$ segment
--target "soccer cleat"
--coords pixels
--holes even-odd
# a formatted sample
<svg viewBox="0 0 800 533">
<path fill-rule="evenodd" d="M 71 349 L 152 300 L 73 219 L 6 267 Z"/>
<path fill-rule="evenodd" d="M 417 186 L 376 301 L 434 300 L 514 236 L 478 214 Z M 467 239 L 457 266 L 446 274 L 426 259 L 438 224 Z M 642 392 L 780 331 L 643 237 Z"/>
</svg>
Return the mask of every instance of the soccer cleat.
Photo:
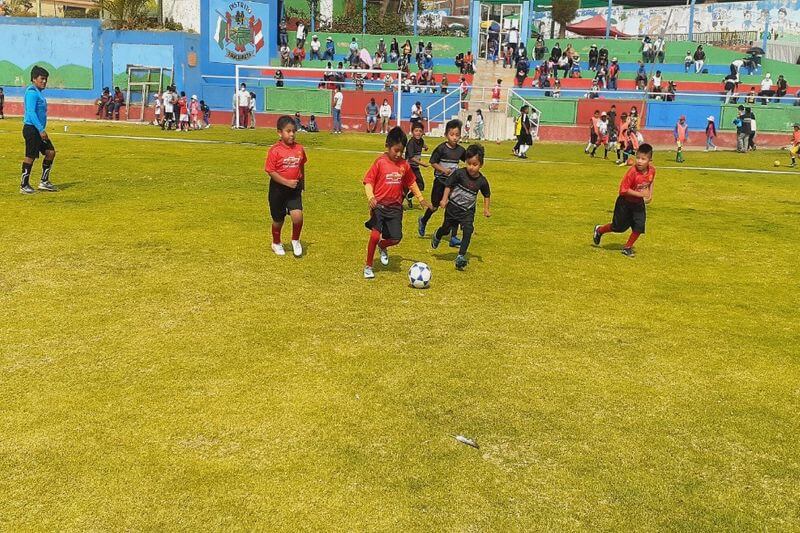
<svg viewBox="0 0 800 533">
<path fill-rule="evenodd" d="M 601 241 L 602 234 L 599 231 L 600 225 L 597 225 L 594 227 L 593 242 L 595 246 L 599 246 Z"/>
<path fill-rule="evenodd" d="M 441 239 L 437 238 L 436 233 L 435 231 L 431 238 L 431 245 L 432 249 L 437 249 L 441 241 Z"/>
<path fill-rule="evenodd" d="M 380 261 L 382 265 L 387 266 L 389 263 L 389 257 L 388 252 L 386 249 L 382 248 L 379 247 L 379 251 Z"/>
<path fill-rule="evenodd" d="M 450 238 L 449 242 L 449 246 L 455 248 L 455 247 L 459 247 L 461 244 L 461 240 L 456 236 L 454 236 Z"/>
<path fill-rule="evenodd" d="M 272 250 L 275 254 L 279 256 L 283 256 L 285 255 L 285 251 L 283 245 L 279 243 L 277 244 L 273 243 L 271 246 Z"/>
<path fill-rule="evenodd" d="M 420 237 L 424 237 L 425 236 L 426 224 L 422 217 L 418 217 L 418 233 Z"/>
<path fill-rule="evenodd" d="M 38 189 L 42 191 L 53 192 L 57 192 L 58 190 L 48 179 L 47 181 L 43 181 L 39 183 Z"/>
<path fill-rule="evenodd" d="M 20 192 L 23 194 L 33 194 L 36 192 L 35 191 L 30 185 L 26 184 L 20 187 Z"/>
<path fill-rule="evenodd" d="M 635 253 L 632 248 L 623 248 L 621 254 L 631 258 L 635 257 Z"/>
<path fill-rule="evenodd" d="M 455 265 L 456 269 L 460 270 L 464 270 L 468 263 L 467 259 L 462 255 L 458 255 L 455 260 Z"/>
<path fill-rule="evenodd" d="M 300 241 L 298 240 L 292 240 L 291 243 L 293 251 L 294 256 L 297 257 L 301 257 L 303 254 L 303 249 Z"/>
<path fill-rule="evenodd" d="M 376 276 L 375 275 L 371 266 L 365 266 L 364 269 L 363 274 L 365 279 L 372 279 Z"/>
</svg>

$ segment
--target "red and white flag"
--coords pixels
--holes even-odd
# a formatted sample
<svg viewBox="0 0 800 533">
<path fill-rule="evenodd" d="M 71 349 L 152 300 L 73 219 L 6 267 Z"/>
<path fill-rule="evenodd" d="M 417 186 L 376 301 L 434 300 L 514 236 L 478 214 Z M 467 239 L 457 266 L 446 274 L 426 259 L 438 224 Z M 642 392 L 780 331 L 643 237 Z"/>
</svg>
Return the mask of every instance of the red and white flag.
<svg viewBox="0 0 800 533">
<path fill-rule="evenodd" d="M 252 15 L 249 21 L 250 25 L 252 38 L 256 53 L 264 46 L 264 40 L 262 30 L 262 23 L 260 19 L 256 19 Z"/>
</svg>

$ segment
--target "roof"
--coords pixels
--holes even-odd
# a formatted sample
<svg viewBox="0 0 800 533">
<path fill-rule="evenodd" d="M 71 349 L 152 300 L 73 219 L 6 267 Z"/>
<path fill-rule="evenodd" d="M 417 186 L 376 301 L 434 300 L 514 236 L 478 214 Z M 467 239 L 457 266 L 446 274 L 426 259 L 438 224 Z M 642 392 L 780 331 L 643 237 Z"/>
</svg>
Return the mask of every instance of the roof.
<svg viewBox="0 0 800 533">
<path fill-rule="evenodd" d="M 574 24 L 569 24 L 566 26 L 566 30 L 583 36 L 605 36 L 607 24 L 606 19 L 601 15 L 596 15 L 590 18 Z M 625 37 L 626 35 L 616 29 L 612 25 L 610 29 L 610 36 L 617 37 Z"/>
</svg>

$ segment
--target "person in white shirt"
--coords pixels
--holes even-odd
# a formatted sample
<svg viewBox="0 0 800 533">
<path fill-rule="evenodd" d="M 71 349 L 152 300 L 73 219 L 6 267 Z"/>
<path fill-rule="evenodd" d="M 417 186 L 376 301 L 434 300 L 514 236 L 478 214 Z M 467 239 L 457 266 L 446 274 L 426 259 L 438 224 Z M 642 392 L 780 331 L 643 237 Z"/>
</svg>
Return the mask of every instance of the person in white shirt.
<svg viewBox="0 0 800 533">
<path fill-rule="evenodd" d="M 162 126 L 162 105 L 161 94 L 157 93 L 153 95 L 154 101 L 154 124 L 158 126 Z"/>
<path fill-rule="evenodd" d="M 341 133 L 341 113 L 343 102 L 343 95 L 340 88 L 337 86 L 336 90 L 333 96 L 333 129 L 332 133 L 339 134 Z"/>
<path fill-rule="evenodd" d="M 164 118 L 162 125 L 162 129 L 166 129 L 169 130 L 175 122 L 174 111 L 174 106 L 171 87 L 168 87 L 166 91 L 163 96 Z"/>
<path fill-rule="evenodd" d="M 298 21 L 297 25 L 296 34 L 296 46 L 299 48 L 303 48 L 305 43 L 306 35 L 305 26 L 302 21 Z"/>
<path fill-rule="evenodd" d="M 774 92 L 772 89 L 773 84 L 770 73 L 766 73 L 765 78 L 761 82 L 761 89 L 757 96 L 763 97 L 761 99 L 762 105 L 766 105 L 769 101 L 769 97 L 774 96 Z"/>
<path fill-rule="evenodd" d="M 516 61 L 517 55 L 517 51 L 519 40 L 519 32 L 516 27 L 512 27 L 507 34 L 507 45 L 512 48 L 512 53 L 513 61 Z"/>
<path fill-rule="evenodd" d="M 392 110 L 389 104 L 388 99 L 384 99 L 382 104 L 379 109 L 379 115 L 381 123 L 381 133 L 386 133 L 389 129 L 389 121 L 391 117 Z"/>
<path fill-rule="evenodd" d="M 740 77 L 739 75 L 741 67 L 744 65 L 744 61 L 742 59 L 738 59 L 731 62 L 730 67 L 731 75 L 735 75 L 735 82 L 738 84 L 740 81 Z"/>
<path fill-rule="evenodd" d="M 238 129 L 247 128 L 248 124 L 248 118 L 250 110 L 251 97 L 250 93 L 247 89 L 246 84 L 242 83 L 237 94 L 238 117 L 239 115 Z"/>
<path fill-rule="evenodd" d="M 250 129 L 255 129 L 256 125 L 256 96 L 254 92 L 250 92 L 249 113 L 248 111 L 249 125 Z"/>
<path fill-rule="evenodd" d="M 655 74 L 651 77 L 651 93 L 662 93 L 662 74 L 660 70 L 657 70 Z M 661 99 L 660 95 L 656 94 L 652 94 L 651 98 Z"/>
<path fill-rule="evenodd" d="M 310 48 L 311 50 L 309 60 L 321 60 L 322 58 L 320 54 L 321 44 L 319 40 L 317 35 L 313 35 L 312 40 L 310 44 Z"/>
</svg>

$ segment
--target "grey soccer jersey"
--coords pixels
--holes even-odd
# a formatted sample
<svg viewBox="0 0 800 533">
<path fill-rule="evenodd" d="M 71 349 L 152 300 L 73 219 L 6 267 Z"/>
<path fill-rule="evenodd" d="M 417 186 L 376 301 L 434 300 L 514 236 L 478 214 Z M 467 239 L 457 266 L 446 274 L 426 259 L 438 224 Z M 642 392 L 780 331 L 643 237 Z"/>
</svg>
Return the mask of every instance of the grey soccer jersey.
<svg viewBox="0 0 800 533">
<path fill-rule="evenodd" d="M 479 174 L 477 178 L 471 178 L 465 168 L 461 168 L 454 171 L 447 179 L 447 185 L 451 190 L 447 210 L 453 209 L 474 216 L 477 200 L 478 191 L 486 198 L 490 197 L 490 187 L 488 181 L 483 174 Z"/>
</svg>

